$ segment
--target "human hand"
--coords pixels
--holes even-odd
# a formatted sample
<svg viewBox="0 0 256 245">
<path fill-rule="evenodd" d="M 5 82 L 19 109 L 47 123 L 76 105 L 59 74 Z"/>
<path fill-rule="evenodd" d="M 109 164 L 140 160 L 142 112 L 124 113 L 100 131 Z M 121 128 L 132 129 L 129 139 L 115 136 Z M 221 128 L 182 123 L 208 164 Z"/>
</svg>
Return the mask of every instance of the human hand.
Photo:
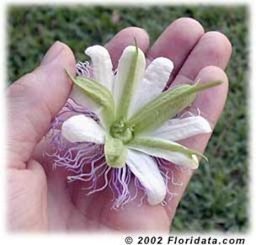
<svg viewBox="0 0 256 245">
<path fill-rule="evenodd" d="M 139 199 L 129 203 L 122 209 L 116 210 L 110 209 L 111 193 L 107 192 L 102 192 L 89 196 L 85 196 L 81 183 L 77 182 L 67 185 L 66 181 L 67 171 L 63 169 L 52 170 L 52 164 L 51 159 L 43 157 L 42 153 L 48 145 L 41 139 L 48 131 L 52 119 L 63 106 L 69 95 L 72 85 L 64 71 L 64 67 L 75 74 L 75 60 L 72 52 L 65 44 L 57 42 L 50 48 L 39 67 L 31 73 L 24 76 L 9 87 L 8 92 L 9 107 L 8 122 L 9 126 L 8 145 L 8 221 L 10 230 L 70 230 L 74 231 L 95 229 L 128 230 L 155 230 L 168 231 L 177 206 L 192 174 L 192 171 L 179 171 L 174 169 L 175 181 L 184 185 L 171 185 L 171 189 L 179 195 L 169 201 L 166 206 L 150 206 L 146 203 L 138 207 Z M 170 58 L 174 63 L 175 68 L 170 80 L 173 85 L 199 79 L 203 82 L 215 80 L 223 80 L 223 84 L 199 94 L 192 107 L 200 109 L 201 113 L 211 124 L 215 125 L 223 109 L 228 89 L 228 80 L 223 70 L 226 66 L 229 60 L 231 52 L 231 45 L 225 36 L 217 32 L 211 32 L 205 33 L 201 25 L 193 19 L 182 18 L 175 21 L 164 31 L 150 49 L 148 34 L 144 30 L 137 28 L 127 28 L 119 32 L 106 46 L 110 53 L 115 67 L 124 47 L 134 43 L 135 36 L 139 48 L 143 50 L 150 59 L 161 56 Z M 203 152 L 210 137 L 210 134 L 198 136 L 182 141 L 183 145 Z"/>
</svg>

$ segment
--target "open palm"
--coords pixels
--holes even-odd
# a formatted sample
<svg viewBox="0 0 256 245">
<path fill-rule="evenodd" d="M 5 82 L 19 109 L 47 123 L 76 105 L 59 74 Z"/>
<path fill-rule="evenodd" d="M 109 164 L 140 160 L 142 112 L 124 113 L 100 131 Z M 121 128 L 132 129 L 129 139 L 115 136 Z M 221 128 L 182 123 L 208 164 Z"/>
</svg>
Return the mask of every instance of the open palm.
<svg viewBox="0 0 256 245">
<path fill-rule="evenodd" d="M 183 171 L 173 168 L 176 183 L 183 183 L 183 185 L 172 185 L 170 189 L 178 194 L 164 206 L 150 206 L 146 203 L 139 206 L 140 199 L 134 200 L 121 209 L 115 210 L 111 208 L 112 195 L 110 191 L 99 192 L 89 196 L 84 195 L 83 182 L 67 184 L 66 179 L 68 172 L 60 168 L 53 170 L 51 159 L 45 157 L 42 153 L 48 145 L 42 138 L 49 128 L 52 119 L 62 107 L 67 99 L 72 85 L 65 74 L 64 68 L 74 72 L 75 66 L 75 60 L 72 52 L 64 43 L 56 42 L 47 53 L 40 66 L 31 73 L 24 76 L 9 87 L 8 92 L 9 107 L 8 112 L 9 127 L 8 144 L 8 227 L 13 230 L 69 230 L 74 231 L 87 230 L 155 230 L 168 231 L 177 206 L 192 174 L 191 170 Z M 203 27 L 195 20 L 188 18 L 182 18 L 175 21 L 164 31 L 150 49 L 148 34 L 142 29 L 134 27 L 127 28 L 119 32 L 106 46 L 110 54 L 115 67 L 124 47 L 134 43 L 135 36 L 139 48 L 144 51 L 148 59 L 163 56 L 171 59 L 174 63 L 174 71 L 168 83 L 179 84 L 198 79 L 202 82 L 214 80 L 220 80 L 225 81 L 222 85 L 199 94 L 193 105 L 194 108 L 199 108 L 201 113 L 211 124 L 215 125 L 223 109 L 228 89 L 228 80 L 224 71 L 231 54 L 231 45 L 227 38 L 219 32 L 210 32 L 204 33 Z M 182 141 L 185 146 L 203 152 L 210 137 L 209 135 L 198 136 Z"/>
</svg>

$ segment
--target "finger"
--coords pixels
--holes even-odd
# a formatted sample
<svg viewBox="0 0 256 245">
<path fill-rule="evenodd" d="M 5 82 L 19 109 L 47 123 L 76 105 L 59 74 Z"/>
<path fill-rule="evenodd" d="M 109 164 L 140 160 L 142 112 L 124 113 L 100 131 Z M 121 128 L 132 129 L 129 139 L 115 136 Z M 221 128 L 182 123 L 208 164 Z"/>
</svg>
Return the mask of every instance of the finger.
<svg viewBox="0 0 256 245">
<path fill-rule="evenodd" d="M 72 52 L 68 46 L 60 42 L 56 42 L 47 52 L 39 67 L 32 72 L 22 77 L 9 87 L 7 92 L 8 106 L 8 133 L 8 147 L 10 167 L 21 168 L 25 167 L 24 163 L 28 161 L 34 148 L 37 143 L 47 131 L 53 118 L 64 104 L 69 94 L 71 87 L 71 83 L 66 76 L 64 68 L 75 74 L 75 60 Z"/>
<path fill-rule="evenodd" d="M 219 32 L 208 32 L 203 35 L 199 41 L 186 60 L 174 81 L 175 85 L 180 80 L 184 80 L 184 77 L 189 79 L 194 80 L 200 70 L 207 66 L 211 65 L 219 67 L 225 69 L 227 65 L 231 55 L 232 47 L 229 41 L 226 36 Z"/>
<path fill-rule="evenodd" d="M 149 59 L 153 59 L 161 56 L 166 57 L 170 59 L 174 62 L 174 70 L 171 75 L 170 82 L 174 78 L 177 73 L 190 52 L 204 33 L 204 29 L 199 22 L 191 18 L 180 18 L 167 27 L 167 28 L 161 35 L 153 45 L 149 51 L 147 55 Z"/>
<path fill-rule="evenodd" d="M 193 105 L 191 110 L 194 111 L 198 108 L 202 116 L 208 120 L 213 128 L 220 116 L 224 106 L 226 100 L 228 88 L 228 79 L 225 73 L 221 68 L 213 66 L 209 66 L 202 69 L 196 77 L 196 81 L 198 78 L 202 82 L 208 82 L 214 80 L 222 80 L 223 82 L 221 85 L 199 93 Z M 166 207 L 167 212 L 172 219 L 175 213 L 176 208 L 189 181 L 193 171 L 181 171 L 174 168 L 175 182 L 183 183 L 183 186 L 176 186 L 172 184 L 169 187 L 173 192 L 178 193 L 178 197 L 173 199 Z M 203 152 L 212 134 L 207 134 L 205 135 L 200 135 L 184 140 L 180 143 L 190 148 Z M 204 164 L 209 164 L 208 162 Z"/>
<path fill-rule="evenodd" d="M 46 231 L 47 227 L 47 186 L 45 174 L 41 165 L 36 161 L 30 160 L 28 164 L 28 168 L 24 171 L 19 171 L 15 169 L 8 169 L 7 174 L 8 199 L 7 208 L 8 217 L 7 224 L 9 231 Z"/>
<path fill-rule="evenodd" d="M 139 48 L 144 52 L 146 52 L 148 48 L 149 44 L 149 37 L 147 33 L 144 29 L 136 27 L 129 27 L 122 30 L 112 38 L 110 42 L 108 42 L 105 46 L 108 50 L 110 53 L 113 64 L 114 69 L 117 67 L 118 61 L 124 49 L 129 45 L 134 45 L 136 39 L 136 42 Z"/>
</svg>

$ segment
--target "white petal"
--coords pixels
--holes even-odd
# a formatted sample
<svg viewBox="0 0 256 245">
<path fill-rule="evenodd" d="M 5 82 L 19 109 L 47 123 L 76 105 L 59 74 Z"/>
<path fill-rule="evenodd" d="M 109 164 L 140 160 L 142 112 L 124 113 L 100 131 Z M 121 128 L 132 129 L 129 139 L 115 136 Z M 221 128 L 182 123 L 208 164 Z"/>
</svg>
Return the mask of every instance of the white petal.
<svg viewBox="0 0 256 245">
<path fill-rule="evenodd" d="M 83 115 L 77 115 L 71 117 L 65 121 L 64 122 L 61 130 L 62 136 L 71 142 L 90 142 L 99 144 L 103 144 L 104 142 L 104 131 L 97 122 L 96 122 L 91 118 L 87 117 Z"/>
<path fill-rule="evenodd" d="M 212 132 L 211 126 L 210 125 L 208 121 L 204 118 L 200 116 L 194 116 L 190 117 L 177 119 L 172 119 L 168 121 L 162 126 L 153 132 L 150 133 L 150 136 L 152 136 L 173 141 L 176 141 L 188 138 L 199 134 L 208 133 Z"/>
<path fill-rule="evenodd" d="M 89 47 L 85 50 L 85 54 L 89 56 L 90 56 L 93 66 L 93 73 L 94 79 L 105 86 L 111 91 L 112 91 L 113 82 L 113 78 L 112 63 L 108 50 L 102 46 L 98 45 L 94 45 L 94 46 Z"/>
<path fill-rule="evenodd" d="M 127 46 L 123 52 L 118 64 L 117 73 L 114 81 L 113 88 L 114 100 L 115 98 L 116 105 L 118 105 L 123 102 L 122 101 L 122 97 L 128 76 L 129 75 L 130 67 L 133 63 L 134 54 L 136 50 L 136 46 Z M 138 47 L 138 56 L 134 79 L 134 85 L 138 85 L 141 80 L 143 79 L 145 68 L 146 63 L 144 54 Z M 134 96 L 133 93 L 132 96 Z"/>
<path fill-rule="evenodd" d="M 140 151 L 149 155 L 160 158 L 164 159 L 173 163 L 179 165 L 185 166 L 191 169 L 197 169 L 199 165 L 199 161 L 196 155 L 193 154 L 191 159 L 190 157 L 189 157 L 184 154 L 178 152 L 174 152 L 166 150 L 155 148 L 147 147 L 143 146 L 139 146 L 133 147 L 134 146 L 129 146 L 129 148 L 131 148 L 135 150 Z"/>
<path fill-rule="evenodd" d="M 162 57 L 160 57 L 155 59 L 150 63 L 145 72 L 144 78 L 139 84 L 132 102 L 129 113 L 129 116 L 131 116 L 135 113 L 141 108 L 149 102 L 158 96 L 162 92 L 166 85 L 169 79 L 169 77 L 172 71 L 174 66 L 172 61 L 169 59 Z"/>
<path fill-rule="evenodd" d="M 144 187 L 146 191 L 149 204 L 152 205 L 156 205 L 162 202 L 164 199 L 166 195 L 166 185 L 160 172 L 158 168 L 157 164 L 153 158 L 145 154 L 132 150 L 128 150 L 128 153 L 127 164 L 134 175 L 138 178 L 140 182 Z"/>
</svg>

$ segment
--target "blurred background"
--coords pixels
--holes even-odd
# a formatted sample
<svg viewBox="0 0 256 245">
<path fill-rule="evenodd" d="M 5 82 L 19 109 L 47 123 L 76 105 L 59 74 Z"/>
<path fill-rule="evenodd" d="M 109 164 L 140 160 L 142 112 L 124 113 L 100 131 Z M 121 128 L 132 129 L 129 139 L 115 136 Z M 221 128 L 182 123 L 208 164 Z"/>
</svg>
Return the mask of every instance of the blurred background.
<svg viewBox="0 0 256 245">
<path fill-rule="evenodd" d="M 195 173 L 184 197 L 177 210 L 172 229 L 174 231 L 246 231 L 248 224 L 248 186 L 247 131 L 248 127 L 247 112 L 247 91 L 248 83 L 247 79 L 248 63 L 248 25 L 247 21 L 248 13 L 245 6 L 202 6 L 164 6 L 158 7 L 154 6 L 141 8 L 133 7 L 73 6 L 75 7 L 11 6 L 8 10 L 8 80 L 9 84 L 25 73 L 30 71 L 38 65 L 45 52 L 55 40 L 59 40 L 69 45 L 74 52 L 77 60 L 85 60 L 84 49 L 94 43 L 103 44 L 110 40 L 122 28 L 130 26 L 137 26 L 146 29 L 150 36 L 152 43 L 167 26 L 175 19 L 184 16 L 196 18 L 203 25 L 206 31 L 215 30 L 223 32 L 230 40 L 233 46 L 233 53 L 227 71 L 230 82 L 230 90 L 225 110 L 218 124 L 205 154 L 209 159 L 209 164 L 202 164 Z"/>
</svg>

